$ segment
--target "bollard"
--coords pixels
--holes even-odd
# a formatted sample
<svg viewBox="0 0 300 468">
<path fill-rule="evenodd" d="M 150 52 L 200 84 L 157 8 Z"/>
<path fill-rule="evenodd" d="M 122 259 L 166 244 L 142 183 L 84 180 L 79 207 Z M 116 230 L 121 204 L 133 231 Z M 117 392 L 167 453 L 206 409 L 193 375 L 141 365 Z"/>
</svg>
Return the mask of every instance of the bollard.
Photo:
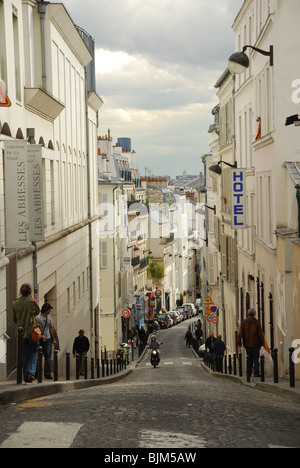
<svg viewBox="0 0 300 468">
<path fill-rule="evenodd" d="M 104 366 L 104 360 L 102 360 L 101 363 L 102 373 L 102 377 L 104 377 L 104 369 L 105 371 Z"/>
<path fill-rule="evenodd" d="M 56 348 L 54 351 L 54 381 L 57 382 L 58 380 L 58 351 Z"/>
<path fill-rule="evenodd" d="M 239 377 L 242 377 L 243 376 L 242 365 L 242 353 L 239 353 Z"/>
<path fill-rule="evenodd" d="M 96 362 L 97 372 L 97 379 L 101 378 L 100 377 L 100 360 L 101 359 L 97 358 L 97 364 Z"/>
<path fill-rule="evenodd" d="M 225 355 L 224 358 L 224 372 L 226 376 L 227 374 L 227 355 Z"/>
<path fill-rule="evenodd" d="M 109 362 L 110 361 L 106 360 L 106 374 L 107 378 L 109 375 Z"/>
<path fill-rule="evenodd" d="M 80 376 L 80 367 L 79 356 L 80 355 L 76 354 L 76 380 L 79 380 Z"/>
<path fill-rule="evenodd" d="M 293 358 L 293 354 L 295 350 L 292 346 L 290 349 L 289 347 L 289 365 L 290 383 L 290 388 L 295 388 L 295 364 Z"/>
<path fill-rule="evenodd" d="M 114 364 L 114 374 L 116 374 L 116 359 L 113 360 Z"/>
<path fill-rule="evenodd" d="M 233 365 L 234 372 L 235 377 L 237 374 L 237 360 L 236 362 L 237 357 L 235 353 L 233 355 L 233 361 L 234 367 Z"/>
<path fill-rule="evenodd" d="M 70 381 L 70 353 L 68 352 L 66 352 L 66 380 L 69 381 Z"/>
<path fill-rule="evenodd" d="M 42 366 L 43 352 L 43 348 L 40 346 L 39 346 L 37 351 L 38 353 L 37 370 L 37 375 L 38 383 L 42 383 Z"/>
<path fill-rule="evenodd" d="M 232 357 L 233 356 L 229 355 L 229 375 L 233 374 L 232 373 Z"/>
<path fill-rule="evenodd" d="M 88 375 L 87 364 L 87 358 L 88 360 L 87 356 L 84 356 L 84 377 L 86 381 L 88 377 L 88 376 L 87 373 Z"/>
<path fill-rule="evenodd" d="M 252 380 L 250 379 L 252 370 L 250 364 L 250 357 L 247 355 L 247 381 L 248 383 Z"/>
<path fill-rule="evenodd" d="M 22 384 L 23 361 L 23 328 L 18 328 L 18 339 L 17 358 L 17 384 Z"/>
<path fill-rule="evenodd" d="M 277 350 L 276 348 L 272 350 L 272 354 L 274 369 L 274 383 L 278 383 L 279 382 L 278 369 L 278 348 Z"/>
<path fill-rule="evenodd" d="M 92 356 L 91 361 L 91 379 L 94 379 L 95 378 L 94 373 L 94 359 Z"/>
<path fill-rule="evenodd" d="M 263 355 L 261 355 L 260 358 L 260 366 L 261 378 L 261 382 L 265 382 L 265 359 Z"/>
</svg>

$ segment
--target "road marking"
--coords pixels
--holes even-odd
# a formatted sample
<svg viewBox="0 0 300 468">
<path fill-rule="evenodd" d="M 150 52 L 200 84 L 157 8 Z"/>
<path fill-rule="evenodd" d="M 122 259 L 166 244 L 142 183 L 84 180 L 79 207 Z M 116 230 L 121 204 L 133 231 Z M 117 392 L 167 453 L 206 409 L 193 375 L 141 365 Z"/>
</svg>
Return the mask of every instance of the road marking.
<svg viewBox="0 0 300 468">
<path fill-rule="evenodd" d="M 173 362 L 164 362 L 164 365 L 173 365 Z"/>
<path fill-rule="evenodd" d="M 0 445 L 0 448 L 69 448 L 82 426 L 81 424 L 71 423 L 34 422 L 25 422 Z"/>
<path fill-rule="evenodd" d="M 205 448 L 205 440 L 200 438 L 196 436 L 179 433 L 167 432 L 159 431 L 145 430 L 141 432 L 139 443 L 139 448 L 164 448 L 173 449 L 180 448 Z"/>
</svg>

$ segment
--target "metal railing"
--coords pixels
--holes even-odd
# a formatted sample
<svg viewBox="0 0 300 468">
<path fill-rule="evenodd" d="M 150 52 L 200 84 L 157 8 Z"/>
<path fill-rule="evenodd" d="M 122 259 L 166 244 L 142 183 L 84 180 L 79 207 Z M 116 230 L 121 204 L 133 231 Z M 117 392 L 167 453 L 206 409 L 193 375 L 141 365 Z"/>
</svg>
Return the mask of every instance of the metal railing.
<svg viewBox="0 0 300 468">
<path fill-rule="evenodd" d="M 140 356 L 144 350 L 145 344 L 137 341 L 135 349 L 134 347 L 134 343 L 131 343 L 131 361 L 128 355 L 112 359 L 107 358 L 106 346 L 103 353 L 101 350 L 101 358 L 96 359 L 93 357 L 89 358 L 86 356 L 83 357 L 83 373 L 81 373 L 81 356 L 76 353 L 76 380 L 79 380 L 81 375 L 83 374 L 84 379 L 99 379 L 115 375 L 126 369 L 130 362 L 134 361 L 136 352 Z M 19 327 L 18 332 L 17 372 L 17 385 L 22 384 L 23 378 L 23 329 Z M 37 360 L 36 377 L 37 383 L 43 383 L 43 348 L 38 345 L 37 352 Z M 65 352 L 65 372 L 60 376 L 60 380 L 71 381 L 71 371 L 70 352 Z M 58 361 L 59 351 L 55 349 L 53 352 L 53 379 L 56 383 L 59 379 L 59 365 Z"/>
<path fill-rule="evenodd" d="M 229 355 L 219 356 L 204 352 L 203 358 L 204 364 L 210 368 L 214 372 L 242 377 L 244 376 L 242 353 Z M 293 360 L 293 354 L 295 350 L 292 346 L 289 350 L 289 384 L 290 388 L 296 388 L 295 369 L 295 364 Z M 279 383 L 278 360 L 278 349 L 273 349 L 271 352 L 273 367 L 273 383 L 278 384 Z M 259 361 L 260 376 L 261 382 L 265 382 L 265 360 L 264 356 L 260 356 Z M 246 360 L 246 364 L 245 375 L 247 379 L 247 383 L 251 381 L 251 376 L 252 370 L 250 366 L 250 359 L 247 355 Z"/>
</svg>

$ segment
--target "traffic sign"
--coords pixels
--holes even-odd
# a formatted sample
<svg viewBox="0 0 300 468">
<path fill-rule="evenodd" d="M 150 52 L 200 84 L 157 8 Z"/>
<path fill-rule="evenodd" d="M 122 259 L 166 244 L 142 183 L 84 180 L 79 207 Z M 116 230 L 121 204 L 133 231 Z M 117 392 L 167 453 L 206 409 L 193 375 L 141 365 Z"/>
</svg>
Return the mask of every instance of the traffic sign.
<svg viewBox="0 0 300 468">
<path fill-rule="evenodd" d="M 8 97 L 5 90 L 5 86 L 4 82 L 0 80 L 0 107 L 9 107 L 11 106 L 11 102 Z"/>
<path fill-rule="evenodd" d="M 211 323 L 218 324 L 219 320 L 220 319 L 216 316 L 213 316 L 211 321 L 213 322 Z"/>
<path fill-rule="evenodd" d="M 217 308 L 218 310 L 217 306 L 211 306 L 211 313 L 215 314 L 216 312 L 217 314 Z"/>
<path fill-rule="evenodd" d="M 211 307 L 209 306 L 206 308 L 205 315 L 210 315 L 212 312 Z"/>
<path fill-rule="evenodd" d="M 125 318 L 129 318 L 131 314 L 130 310 L 125 308 L 125 309 L 122 310 L 122 316 Z"/>
<path fill-rule="evenodd" d="M 213 302 L 211 298 L 209 297 L 211 296 L 207 296 L 206 301 L 205 299 L 204 305 L 213 305 Z"/>
</svg>

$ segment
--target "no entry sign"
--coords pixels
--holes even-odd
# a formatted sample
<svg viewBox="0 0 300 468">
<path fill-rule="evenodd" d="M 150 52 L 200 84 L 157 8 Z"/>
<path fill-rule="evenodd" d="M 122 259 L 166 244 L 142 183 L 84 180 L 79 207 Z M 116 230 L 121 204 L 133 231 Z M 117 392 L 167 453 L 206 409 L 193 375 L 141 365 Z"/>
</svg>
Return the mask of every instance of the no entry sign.
<svg viewBox="0 0 300 468">
<path fill-rule="evenodd" d="M 122 316 L 125 318 L 129 318 L 131 314 L 130 310 L 125 308 L 125 309 L 122 310 Z"/>
</svg>

